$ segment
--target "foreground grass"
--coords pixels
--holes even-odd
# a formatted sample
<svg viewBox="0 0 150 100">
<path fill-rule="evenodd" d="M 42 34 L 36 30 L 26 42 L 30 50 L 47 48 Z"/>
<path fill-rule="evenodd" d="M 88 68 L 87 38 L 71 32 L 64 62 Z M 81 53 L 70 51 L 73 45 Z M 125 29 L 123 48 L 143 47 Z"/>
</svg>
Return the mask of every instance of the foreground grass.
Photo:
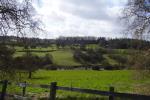
<svg viewBox="0 0 150 100">
<path fill-rule="evenodd" d="M 134 85 L 135 84 L 139 83 L 139 81 L 134 80 L 132 76 L 132 71 L 127 70 L 109 71 L 97 71 L 87 70 L 89 71 L 83 70 L 71 70 L 57 71 L 53 71 L 39 70 L 34 74 L 33 79 L 27 81 L 34 84 L 50 84 L 50 82 L 58 82 L 58 85 L 61 86 L 69 86 L 82 88 L 97 89 L 104 90 L 108 90 L 109 86 L 112 86 L 116 87 L 116 90 L 121 92 L 131 92 L 131 90 L 130 86 Z M 146 81 L 140 81 L 140 83 L 144 83 Z"/>
<path fill-rule="evenodd" d="M 40 70 L 35 73 L 34 74 L 32 79 L 28 79 L 27 82 L 33 84 L 45 84 L 49 85 L 52 82 L 57 82 L 59 86 L 75 87 L 89 89 L 104 90 L 108 91 L 109 90 L 109 86 L 113 86 L 115 87 L 115 91 L 120 92 L 130 93 L 134 93 L 136 85 L 144 84 L 146 83 L 150 83 L 150 80 L 144 81 L 146 80 L 139 80 L 141 81 L 135 80 L 133 78 L 132 72 L 131 70 L 127 70 L 109 71 L 104 71 L 80 70 L 70 70 L 54 71 Z M 58 91 L 57 94 L 58 98 L 65 98 L 69 96 L 70 98 L 74 97 L 85 98 L 93 98 L 98 97 L 98 96 L 86 94 L 82 94 L 74 92 L 72 92 Z M 27 93 L 30 94 L 35 93 L 39 95 L 43 95 L 47 97 L 49 93 L 49 89 L 34 88 L 28 87 L 27 88 Z M 17 93 L 21 93 L 22 89 L 15 86 L 10 86 L 8 87 L 10 91 L 10 92 L 14 93 L 15 90 Z M 90 100 L 92 99 L 88 99 Z M 97 100 L 99 99 L 95 99 Z"/>
</svg>

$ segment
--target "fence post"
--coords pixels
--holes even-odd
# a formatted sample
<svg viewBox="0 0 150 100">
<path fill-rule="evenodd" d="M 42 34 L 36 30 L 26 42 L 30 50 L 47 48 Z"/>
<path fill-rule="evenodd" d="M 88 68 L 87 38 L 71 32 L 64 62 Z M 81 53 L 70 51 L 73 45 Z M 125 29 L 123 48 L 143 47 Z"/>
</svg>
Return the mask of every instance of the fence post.
<svg viewBox="0 0 150 100">
<path fill-rule="evenodd" d="M 55 100 L 56 98 L 56 92 L 57 86 L 57 82 L 52 82 L 50 85 L 50 95 L 49 100 Z"/>
<path fill-rule="evenodd" d="M 114 92 L 114 87 L 111 86 L 109 89 L 110 92 Z M 114 96 L 112 95 L 110 95 L 109 98 L 109 100 L 114 100 Z"/>
<path fill-rule="evenodd" d="M 22 89 L 22 95 L 25 96 L 26 92 L 26 82 L 25 80 L 24 85 Z"/>
<path fill-rule="evenodd" d="M 4 80 L 3 82 L 2 91 L 1 95 L 0 100 L 5 100 L 6 91 L 8 82 L 8 80 Z"/>
</svg>

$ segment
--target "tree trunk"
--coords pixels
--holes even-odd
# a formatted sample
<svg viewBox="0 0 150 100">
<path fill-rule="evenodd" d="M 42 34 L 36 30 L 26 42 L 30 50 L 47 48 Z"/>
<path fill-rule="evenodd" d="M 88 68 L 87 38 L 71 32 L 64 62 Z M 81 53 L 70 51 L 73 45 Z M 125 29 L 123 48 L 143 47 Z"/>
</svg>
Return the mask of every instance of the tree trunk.
<svg viewBox="0 0 150 100">
<path fill-rule="evenodd" d="M 31 79 L 32 77 L 32 73 L 33 72 L 29 71 L 29 75 L 28 78 Z"/>
</svg>

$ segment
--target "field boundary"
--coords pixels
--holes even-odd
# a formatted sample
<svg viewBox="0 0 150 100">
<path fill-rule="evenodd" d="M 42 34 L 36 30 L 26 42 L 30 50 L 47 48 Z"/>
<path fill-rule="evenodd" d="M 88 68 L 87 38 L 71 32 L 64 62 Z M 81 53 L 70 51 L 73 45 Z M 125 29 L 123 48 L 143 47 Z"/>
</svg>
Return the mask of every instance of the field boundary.
<svg viewBox="0 0 150 100">
<path fill-rule="evenodd" d="M 49 52 L 53 52 L 58 50 L 19 50 L 15 52 L 42 52 L 40 53 L 44 52 L 42 53 Z"/>
<path fill-rule="evenodd" d="M 48 100 L 56 100 L 56 96 L 57 90 L 69 91 L 76 92 L 85 93 L 99 95 L 105 96 L 109 96 L 109 100 L 115 100 L 115 97 L 131 98 L 133 100 L 150 100 L 150 95 L 142 95 L 138 94 L 124 93 L 115 92 L 114 89 L 115 91 L 114 87 L 110 86 L 112 87 L 109 87 L 109 91 L 94 90 L 90 89 L 84 89 L 72 87 L 67 87 L 57 86 L 57 82 L 51 82 L 50 85 L 35 85 L 29 84 L 25 82 L 21 83 L 16 83 L 16 86 L 22 87 L 22 97 L 24 97 L 25 96 L 27 91 L 26 90 L 27 87 L 33 87 L 42 88 L 49 89 L 50 91 L 49 97 Z M 9 80 L 3 80 L 5 81 L 0 81 L 0 84 L 2 84 L 2 91 L 0 92 L 1 96 L 0 95 L 0 100 L 5 100 L 5 97 L 8 96 L 13 96 L 11 95 L 6 93 L 7 87 L 9 85 L 10 85 L 12 84 L 7 81 Z"/>
</svg>

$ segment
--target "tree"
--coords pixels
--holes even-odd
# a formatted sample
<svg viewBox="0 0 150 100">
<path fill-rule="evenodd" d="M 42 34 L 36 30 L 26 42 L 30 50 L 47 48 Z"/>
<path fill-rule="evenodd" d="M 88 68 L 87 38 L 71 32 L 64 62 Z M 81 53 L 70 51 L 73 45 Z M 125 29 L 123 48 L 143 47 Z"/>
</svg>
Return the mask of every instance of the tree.
<svg viewBox="0 0 150 100">
<path fill-rule="evenodd" d="M 150 0 L 128 0 L 127 6 L 125 8 L 123 12 L 124 13 L 124 17 L 123 17 L 128 23 L 128 27 L 126 28 L 130 31 L 128 32 L 132 32 L 133 35 L 140 39 L 142 39 L 142 38 L 145 34 L 149 35 L 150 33 Z M 150 37 L 146 36 L 149 40 Z M 146 51 L 145 53 L 147 53 Z"/>
<path fill-rule="evenodd" d="M 130 33 L 134 36 L 139 39 L 144 39 L 142 38 L 146 39 L 145 38 L 149 40 L 150 38 L 149 36 L 150 32 L 150 0 L 128 0 L 128 3 L 124 10 L 124 18 L 127 23 L 128 23 L 128 27 L 127 28 L 129 33 Z M 149 60 L 149 56 L 150 55 L 146 56 L 147 52 L 146 50 L 143 55 L 137 56 L 140 54 L 136 54 L 135 56 L 136 58 L 134 59 L 134 63 L 135 63 L 134 67 L 137 67 L 141 69 L 137 71 L 140 76 L 144 74 L 142 73 L 141 74 L 141 70 L 143 72 L 143 68 L 145 74 L 145 70 L 148 71 L 148 74 L 144 75 L 144 76 L 148 77 L 146 76 L 150 77 L 149 61 L 150 59 Z M 149 87 L 143 87 L 146 88 L 148 91 L 149 89 Z M 134 78 L 137 74 L 137 72 L 135 76 L 134 74 Z"/>
<path fill-rule="evenodd" d="M 53 64 L 52 59 L 52 55 L 48 54 L 47 54 L 43 57 L 41 57 L 34 55 L 30 52 L 28 52 L 30 51 L 26 52 L 26 54 L 22 56 L 14 58 L 14 63 L 13 61 L 14 65 L 14 68 L 21 71 L 25 71 L 28 72 L 28 78 L 32 78 L 32 73 L 37 70 L 41 68 L 44 68 L 44 66 Z"/>
<path fill-rule="evenodd" d="M 109 57 L 117 61 L 120 67 L 121 67 L 125 66 L 128 60 L 127 56 L 123 55 L 115 54 L 110 54 Z"/>
<path fill-rule="evenodd" d="M 40 57 L 37 56 L 32 54 L 32 53 L 29 52 L 27 53 L 21 57 L 16 57 L 14 60 L 14 64 L 15 66 L 14 67 L 19 70 L 27 71 L 29 73 L 28 76 L 29 74 L 28 78 L 32 78 L 32 72 L 33 72 L 40 68 L 41 66 L 40 65 L 40 61 L 41 61 Z"/>
<path fill-rule="evenodd" d="M 27 32 L 34 32 L 34 33 L 38 30 L 36 29 L 40 29 L 40 22 L 36 17 L 36 12 L 33 6 L 32 7 L 32 3 L 31 1 L 33 0 L 24 0 L 21 2 L 18 1 L 20 0 L 0 0 L 0 35 L 4 35 L 3 36 L 8 34 L 9 33 L 13 34 L 16 33 L 18 34 L 16 35 L 20 35 L 24 36 Z"/>
<path fill-rule="evenodd" d="M 132 55 L 135 55 L 131 57 L 129 61 L 130 66 L 133 66 L 134 71 L 135 69 L 133 76 L 134 74 L 134 79 L 139 80 L 147 80 L 147 82 L 150 78 L 150 51 L 146 51 L 146 52 L 141 51 L 138 53 Z M 136 87 L 136 90 L 140 90 L 136 92 L 147 94 L 145 95 L 150 95 L 150 90 L 149 92 L 150 88 L 150 84 L 149 83 L 147 84 Z"/>
<path fill-rule="evenodd" d="M 4 38 L 9 34 L 11 34 L 19 36 L 26 36 L 27 33 L 31 33 L 31 34 L 39 32 L 38 30 L 42 30 L 40 25 L 41 23 L 38 19 L 36 15 L 36 12 L 33 6 L 32 5 L 32 0 L 0 0 L 0 35 L 4 37 L 2 38 L 4 41 L 2 45 L 4 45 L 6 39 Z M 11 67 L 13 66 L 13 62 L 12 61 L 13 57 L 12 54 L 8 55 L 9 54 L 9 50 L 8 53 L 7 50 L 7 48 L 4 49 L 1 49 L 2 53 L 1 54 L 1 67 L 4 69 L 0 71 L 2 71 L 4 74 L 6 70 L 9 72 L 13 72 L 12 69 L 15 70 L 15 67 Z M 8 73 L 5 75 L 9 74 L 11 73 Z M 21 39 L 24 40 L 24 39 L 25 38 Z M 6 62 L 8 63 L 3 63 Z M 6 51 L 5 50 L 6 49 Z"/>
<path fill-rule="evenodd" d="M 75 60 L 80 62 L 81 63 L 85 65 L 93 64 L 97 64 L 103 61 L 104 60 L 103 55 L 101 52 L 93 50 L 94 49 L 90 49 L 85 52 L 84 50 L 84 52 L 80 50 L 75 50 L 74 55 L 73 56 Z"/>
<path fill-rule="evenodd" d="M 12 78 L 14 74 L 12 74 L 12 73 L 14 69 L 13 67 L 12 69 L 13 63 L 12 65 L 13 59 L 14 50 L 4 45 L 0 45 L 0 75 L 1 79 L 6 79 L 10 77 L 8 76 L 12 76 Z"/>
<path fill-rule="evenodd" d="M 124 18 L 128 25 L 127 29 L 130 34 L 131 32 L 133 36 L 136 36 L 136 38 L 140 38 L 140 39 L 145 35 L 147 34 L 148 36 L 150 33 L 150 27 L 149 29 L 150 25 L 150 0 L 128 0 L 128 2 L 123 12 L 124 14 L 123 18 Z"/>
</svg>

